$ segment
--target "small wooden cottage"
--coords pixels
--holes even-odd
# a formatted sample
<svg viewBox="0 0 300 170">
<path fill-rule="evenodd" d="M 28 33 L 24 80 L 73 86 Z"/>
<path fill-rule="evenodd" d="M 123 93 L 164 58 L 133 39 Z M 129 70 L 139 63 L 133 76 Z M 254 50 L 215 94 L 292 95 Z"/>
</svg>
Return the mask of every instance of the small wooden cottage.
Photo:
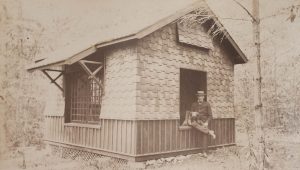
<svg viewBox="0 0 300 170">
<path fill-rule="evenodd" d="M 103 14 L 103 18 L 98 18 L 102 26 L 98 28 L 97 34 L 86 32 L 88 38 L 83 38 L 67 47 L 54 53 L 30 66 L 29 71 L 41 70 L 54 84 L 48 95 L 49 100 L 45 109 L 45 120 L 46 124 L 45 141 L 52 145 L 86 151 L 131 160 L 138 161 L 191 153 L 201 152 L 204 142 L 209 142 L 209 147 L 235 145 L 235 122 L 233 105 L 234 91 L 234 65 L 247 62 L 246 57 L 235 42 L 227 32 L 223 31 L 224 40 L 214 39 L 207 33 L 208 25 L 216 23 L 220 26 L 218 20 L 211 20 L 205 25 L 196 25 L 188 26 L 179 22 L 178 19 L 195 10 L 202 4 L 197 0 L 166 0 L 162 1 L 154 0 L 131 0 L 126 5 L 126 9 L 122 9 L 122 0 L 119 4 L 114 1 L 106 1 L 98 12 Z M 217 138 L 214 140 L 193 129 L 181 125 L 184 120 L 186 111 L 190 110 L 191 104 L 196 100 L 195 92 L 203 89 L 207 94 L 207 99 L 211 104 L 214 118 L 209 126 L 215 131 Z"/>
</svg>

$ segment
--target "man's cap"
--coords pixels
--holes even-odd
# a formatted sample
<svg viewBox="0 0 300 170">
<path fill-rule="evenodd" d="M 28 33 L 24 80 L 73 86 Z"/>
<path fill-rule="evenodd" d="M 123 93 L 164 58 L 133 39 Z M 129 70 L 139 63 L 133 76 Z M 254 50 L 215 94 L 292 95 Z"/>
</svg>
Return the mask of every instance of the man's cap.
<svg viewBox="0 0 300 170">
<path fill-rule="evenodd" d="M 196 95 L 199 96 L 205 96 L 206 95 L 204 91 L 197 91 Z"/>
</svg>

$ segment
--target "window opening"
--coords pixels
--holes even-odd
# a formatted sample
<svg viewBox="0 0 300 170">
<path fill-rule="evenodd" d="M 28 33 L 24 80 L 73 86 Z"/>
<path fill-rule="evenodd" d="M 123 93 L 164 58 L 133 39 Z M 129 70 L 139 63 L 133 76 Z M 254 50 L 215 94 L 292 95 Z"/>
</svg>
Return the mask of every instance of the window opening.
<svg viewBox="0 0 300 170">
<path fill-rule="evenodd" d="M 103 68 L 103 59 L 99 60 L 94 60 L 88 59 L 90 60 L 81 60 L 77 63 L 73 64 L 67 68 L 67 75 L 66 79 L 67 83 L 67 90 L 68 94 L 66 100 L 67 109 L 66 112 L 66 122 L 83 123 L 97 124 L 100 120 L 101 102 L 103 91 L 103 84 L 102 86 L 104 72 L 102 68 Z"/>
</svg>

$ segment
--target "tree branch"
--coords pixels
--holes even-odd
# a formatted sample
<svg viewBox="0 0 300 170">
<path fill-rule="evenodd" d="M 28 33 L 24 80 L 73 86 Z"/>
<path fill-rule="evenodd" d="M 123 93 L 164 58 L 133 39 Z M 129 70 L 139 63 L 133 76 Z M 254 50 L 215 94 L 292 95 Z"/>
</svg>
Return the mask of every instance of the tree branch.
<svg viewBox="0 0 300 170">
<path fill-rule="evenodd" d="M 276 13 L 262 17 L 261 16 L 261 20 L 267 19 L 273 17 L 281 15 L 288 14 L 290 9 L 292 8 L 292 6 L 293 6 L 297 9 L 299 9 L 300 8 L 300 4 L 298 5 L 291 5 L 291 6 L 282 8 L 277 11 Z"/>
<path fill-rule="evenodd" d="M 241 8 L 243 8 L 252 19 L 253 21 L 257 22 L 257 19 L 250 13 L 248 9 L 241 4 L 241 3 L 236 0 L 233 0 L 234 2 L 238 4 Z"/>
<path fill-rule="evenodd" d="M 251 20 L 240 18 L 232 18 L 224 17 L 226 18 L 222 17 L 218 17 L 218 18 L 226 20 L 234 20 L 247 21 L 251 21 Z"/>
</svg>

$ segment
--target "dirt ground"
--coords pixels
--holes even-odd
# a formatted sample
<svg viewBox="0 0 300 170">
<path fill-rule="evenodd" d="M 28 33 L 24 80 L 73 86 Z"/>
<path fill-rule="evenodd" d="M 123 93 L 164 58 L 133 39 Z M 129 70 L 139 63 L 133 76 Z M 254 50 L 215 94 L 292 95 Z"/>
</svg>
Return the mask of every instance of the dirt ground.
<svg viewBox="0 0 300 170">
<path fill-rule="evenodd" d="M 201 153 L 184 156 L 180 156 L 149 161 L 142 163 L 135 163 L 122 161 L 115 159 L 106 157 L 102 157 L 92 160 L 85 161 L 78 157 L 75 160 L 62 158 L 57 155 L 53 155 L 49 149 L 42 149 L 38 150 L 34 147 L 26 148 L 18 148 L 5 154 L 1 155 L 0 166 L 0 170 L 16 170 L 20 169 L 41 170 L 87 170 L 110 169 L 150 169 L 159 170 L 174 169 L 191 170 L 195 169 L 212 170 L 239 170 L 248 169 L 251 162 L 249 159 L 249 149 L 247 145 L 247 138 L 245 134 L 237 134 L 237 146 L 222 148 L 217 148 L 219 149 L 209 151 L 207 155 Z M 267 142 L 267 151 L 268 155 L 269 169 L 282 170 L 300 170 L 300 135 L 299 133 L 287 135 L 271 132 L 269 132 L 266 138 Z"/>
</svg>

